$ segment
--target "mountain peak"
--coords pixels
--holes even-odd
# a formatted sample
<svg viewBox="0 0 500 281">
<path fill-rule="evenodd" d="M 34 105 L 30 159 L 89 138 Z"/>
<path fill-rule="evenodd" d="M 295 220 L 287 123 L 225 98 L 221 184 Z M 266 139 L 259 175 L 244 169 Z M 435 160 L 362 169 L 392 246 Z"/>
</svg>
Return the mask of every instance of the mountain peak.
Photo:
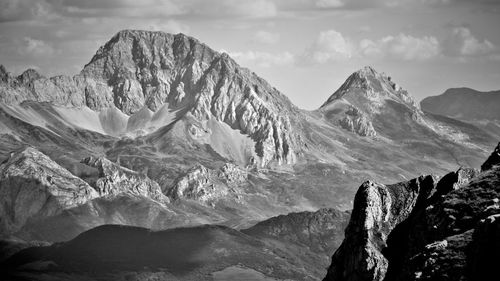
<svg viewBox="0 0 500 281">
<path fill-rule="evenodd" d="M 364 67 L 355 72 L 355 73 L 359 73 L 357 74 L 362 77 L 375 76 L 379 75 L 379 73 L 371 66 L 364 66 Z"/>
<path fill-rule="evenodd" d="M 342 99 L 361 107 L 367 103 L 372 104 L 373 106 L 378 107 L 383 104 L 385 100 L 390 99 L 406 105 L 412 108 L 420 109 L 418 105 L 411 95 L 392 80 L 392 78 L 384 73 L 380 73 L 370 66 L 366 66 L 361 69 L 351 74 L 341 87 L 333 94 L 329 98 L 320 108 L 323 108 L 338 100 Z"/>
</svg>

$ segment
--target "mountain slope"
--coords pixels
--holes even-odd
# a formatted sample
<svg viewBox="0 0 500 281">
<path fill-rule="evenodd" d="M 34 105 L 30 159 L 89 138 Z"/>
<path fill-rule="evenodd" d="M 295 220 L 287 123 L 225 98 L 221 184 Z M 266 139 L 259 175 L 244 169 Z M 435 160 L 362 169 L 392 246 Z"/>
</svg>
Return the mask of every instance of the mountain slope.
<svg viewBox="0 0 500 281">
<path fill-rule="evenodd" d="M 496 120 L 500 120 L 500 114 L 498 110 L 498 104 L 500 104 L 500 91 L 482 92 L 467 88 L 453 88 L 446 90 L 442 95 L 428 97 L 422 100 L 420 104 L 423 110 L 433 113 L 447 116 L 458 119 L 471 121 L 476 120 L 488 120 L 492 121 Z"/>
</svg>

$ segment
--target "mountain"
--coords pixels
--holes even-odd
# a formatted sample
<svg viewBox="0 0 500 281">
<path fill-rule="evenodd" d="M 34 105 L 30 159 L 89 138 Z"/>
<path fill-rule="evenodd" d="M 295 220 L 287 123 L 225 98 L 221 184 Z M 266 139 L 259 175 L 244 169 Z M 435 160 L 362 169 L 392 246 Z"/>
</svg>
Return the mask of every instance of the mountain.
<svg viewBox="0 0 500 281">
<path fill-rule="evenodd" d="M 296 107 L 285 96 L 256 74 L 238 65 L 229 55 L 215 51 L 194 38 L 182 34 L 129 30 L 119 32 L 100 48 L 82 71 L 73 77 L 61 76 L 47 78 L 31 69 L 15 76 L 0 68 L 0 159 L 11 159 L 11 153 L 31 147 L 45 156 L 58 169 L 47 170 L 43 177 L 60 178 L 64 169 L 76 180 L 80 179 L 95 196 L 73 204 L 74 197 L 57 197 L 61 202 L 57 212 L 34 212 L 29 219 L 0 232 L 1 238 L 58 242 L 71 240 L 83 232 L 105 224 L 129 225 L 160 231 L 175 228 L 214 224 L 241 230 L 278 215 L 333 207 L 343 210 L 351 209 L 357 181 L 368 179 L 387 183 L 410 179 L 422 174 L 443 174 L 460 166 L 479 167 L 498 139 L 485 128 L 443 116 L 428 114 L 420 109 L 411 96 L 388 76 L 369 67 L 356 71 L 318 110 L 308 111 Z M 0 207 L 6 210 L 29 210 L 30 199 L 6 197 Z M 31 178 L 23 178 L 32 189 L 51 190 L 52 194 L 65 194 L 65 187 L 47 183 L 33 184 Z M 10 221 L 10 213 L 3 214 L 2 221 Z M 9 184 L 4 192 L 16 192 Z M 11 178 L 6 172 L 0 177 Z M 304 238 L 297 238 L 299 243 L 304 243 Z M 12 162 L 13 167 L 22 163 Z"/>
<path fill-rule="evenodd" d="M 447 90 L 442 95 L 427 97 L 421 101 L 421 106 L 423 110 L 432 113 L 446 116 L 481 126 L 486 128 L 491 131 L 495 132 L 498 136 L 500 133 L 500 114 L 497 107 L 500 103 L 500 91 L 481 92 L 468 88 L 452 88 Z"/>
<path fill-rule="evenodd" d="M 155 232 L 144 228 L 114 225 L 101 226 L 85 232 L 70 241 L 51 245 L 34 245 L 9 256 L 0 266 L 0 277 L 5 278 L 35 278 L 39 280 L 81 280 L 86 277 L 90 280 L 100 279 L 113 280 L 148 280 L 152 278 L 174 280 L 249 280 L 272 280 L 271 278 L 302 280 L 316 280 L 322 276 L 328 260 L 327 252 L 332 251 L 343 238 L 343 230 L 348 218 L 347 213 L 332 209 L 323 209 L 317 212 L 305 212 L 277 217 L 261 223 L 257 226 L 240 232 L 223 226 L 206 225 L 189 228 L 179 228 Z M 297 229 L 309 229 L 308 233 L 296 240 Z M 11 242 L 0 249 L 19 247 L 16 243 Z M 280 228 L 279 235 L 274 235 L 272 229 L 276 226 Z M 316 252 L 320 246 L 321 253 Z"/>
<path fill-rule="evenodd" d="M 173 35 L 160 32 L 134 31 L 126 30 L 118 33 L 100 49 L 79 74 L 72 78 L 68 77 L 45 78 L 33 70 L 28 70 L 16 78 L 9 76 L 3 67 L 4 82 L 10 89 L 4 90 L 1 101 L 6 104 L 16 104 L 26 100 L 47 101 L 57 105 L 79 107 L 86 106 L 94 111 L 119 109 L 114 111 L 99 114 L 100 123 L 106 133 L 115 135 L 143 130 L 149 131 L 190 118 L 194 118 L 198 122 L 191 132 L 201 139 L 207 130 L 218 131 L 222 135 L 226 131 L 237 130 L 255 140 L 255 150 L 242 151 L 243 163 L 247 163 L 252 156 L 264 165 L 273 160 L 280 162 L 293 163 L 300 144 L 298 137 L 289 130 L 298 109 L 284 96 L 265 81 L 248 70 L 240 67 L 226 54 L 214 51 L 197 40 L 182 34 Z M 205 140 L 216 149 L 222 145 L 209 138 Z M 234 150 L 246 150 L 245 144 L 236 143 Z M 217 151 L 224 155 L 227 151 Z"/>
<path fill-rule="evenodd" d="M 332 263 L 324 280 L 497 280 L 494 264 L 500 260 L 498 238 L 500 234 L 499 222 L 500 210 L 498 203 L 500 192 L 500 163 L 498 156 L 499 145 L 483 167 L 482 171 L 462 168 L 439 179 L 433 176 L 422 176 L 413 180 L 392 185 L 380 184 L 368 181 L 358 188 L 350 221 L 345 233 L 345 238 L 342 244 L 332 257 Z"/>
</svg>

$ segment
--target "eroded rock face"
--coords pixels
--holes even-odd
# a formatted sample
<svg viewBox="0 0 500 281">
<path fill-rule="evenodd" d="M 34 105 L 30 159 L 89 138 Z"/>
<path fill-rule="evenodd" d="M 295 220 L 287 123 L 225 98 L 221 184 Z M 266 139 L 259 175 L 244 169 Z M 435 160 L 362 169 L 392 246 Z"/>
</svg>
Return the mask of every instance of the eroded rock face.
<svg viewBox="0 0 500 281">
<path fill-rule="evenodd" d="M 47 156 L 33 148 L 29 147 L 21 151 L 13 153 L 10 158 L 0 165 L 0 233 L 3 235 L 17 231 L 30 219 L 37 217 L 44 217 L 54 215 L 66 209 L 80 205 L 99 196 L 97 192 L 87 183 L 53 161 Z"/>
<path fill-rule="evenodd" d="M 212 170 L 207 168 L 200 164 L 197 165 L 188 170 L 186 174 L 178 178 L 173 186 L 168 193 L 169 196 L 174 199 L 190 199 L 199 201 L 203 203 L 211 202 L 232 195 L 237 195 L 238 191 L 238 184 L 245 182 L 248 176 L 246 171 L 231 163 L 227 163 L 218 170 Z"/>
<path fill-rule="evenodd" d="M 346 237 L 342 244 L 332 257 L 332 263 L 324 280 L 491 280 L 492 272 L 488 256 L 494 257 L 498 262 L 498 226 L 495 222 L 500 212 L 500 167 L 494 166 L 480 174 L 478 170 L 461 168 L 457 171 L 446 175 L 436 183 L 435 178 L 429 176 L 390 186 L 381 185 L 368 182 L 362 185 L 356 194 L 352 216 L 346 231 Z"/>
<path fill-rule="evenodd" d="M 256 142 L 256 152 L 262 159 L 264 165 L 273 159 L 285 163 L 293 163 L 299 148 L 300 141 L 295 134 L 292 117 L 299 112 L 288 99 L 262 79 L 246 69 L 242 68 L 227 55 L 216 52 L 195 39 L 181 34 L 173 35 L 160 32 L 121 31 L 101 48 L 81 73 L 84 79 L 90 79 L 106 85 L 110 85 L 109 89 L 88 87 L 86 92 L 97 93 L 99 97 L 107 97 L 105 102 L 112 101 L 115 106 L 128 114 L 136 112 L 144 105 L 153 111 L 157 110 L 162 104 L 167 103 L 174 108 L 188 107 L 191 114 L 200 121 L 215 118 L 252 137 Z"/>
<path fill-rule="evenodd" d="M 340 119 L 339 123 L 341 127 L 347 130 L 355 133 L 361 136 L 365 136 L 372 137 L 376 136 L 376 132 L 374 128 L 372 123 L 367 116 L 360 111 L 355 107 L 351 107 L 345 114 L 344 118 Z"/>
<path fill-rule="evenodd" d="M 163 194 L 159 185 L 154 181 L 148 178 L 147 176 L 126 168 L 114 163 L 103 157 L 87 157 L 81 162 L 91 167 L 97 168 L 99 172 L 99 178 L 96 179 L 94 185 L 100 196 L 112 196 L 125 193 L 130 195 L 146 197 L 157 201 L 161 203 L 168 203 L 169 199 Z"/>
<path fill-rule="evenodd" d="M 422 177 L 405 182 L 388 186 L 371 182 L 365 182 L 359 189 L 355 197 L 353 210 L 343 243 L 332 257 L 332 262 L 325 280 L 383 280 L 388 270 L 389 262 L 383 253 L 386 249 L 389 236 L 396 226 L 409 217 L 414 207 L 419 204 L 431 194 L 436 184 L 434 177 L 429 176 Z"/>
</svg>

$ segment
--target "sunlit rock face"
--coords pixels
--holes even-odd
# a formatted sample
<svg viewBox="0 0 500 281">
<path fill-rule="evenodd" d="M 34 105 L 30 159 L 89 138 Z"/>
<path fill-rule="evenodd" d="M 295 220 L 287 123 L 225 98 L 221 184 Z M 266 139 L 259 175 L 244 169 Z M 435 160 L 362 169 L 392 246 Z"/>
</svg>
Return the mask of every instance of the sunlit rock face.
<svg viewBox="0 0 500 281">
<path fill-rule="evenodd" d="M 83 163 L 98 170 L 98 178 L 92 184 L 99 193 L 100 196 L 110 196 L 124 194 L 139 196 L 152 199 L 162 203 L 168 203 L 169 199 L 163 194 L 159 184 L 147 177 L 147 176 L 131 170 L 114 163 L 103 157 L 88 157 L 81 161 Z"/>
<path fill-rule="evenodd" d="M 217 170 L 212 170 L 200 164 L 194 166 L 176 180 L 173 187 L 167 193 L 173 200 L 182 199 L 187 199 L 196 200 L 203 203 L 212 203 L 217 200 L 225 197 L 234 196 L 237 198 L 239 193 L 241 192 L 239 185 L 245 183 L 248 177 L 248 172 L 231 163 L 227 163 Z"/>
</svg>

